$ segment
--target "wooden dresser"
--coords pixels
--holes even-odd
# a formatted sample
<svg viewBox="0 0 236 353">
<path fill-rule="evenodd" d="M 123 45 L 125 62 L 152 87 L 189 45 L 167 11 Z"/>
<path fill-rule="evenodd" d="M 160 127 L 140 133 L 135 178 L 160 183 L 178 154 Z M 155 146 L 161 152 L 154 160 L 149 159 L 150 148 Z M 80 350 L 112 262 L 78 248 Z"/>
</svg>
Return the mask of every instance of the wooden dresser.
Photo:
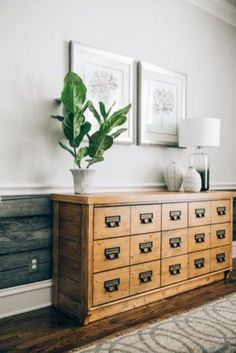
<svg viewBox="0 0 236 353">
<path fill-rule="evenodd" d="M 54 306 L 85 324 L 159 300 L 223 279 L 231 271 L 232 261 L 232 199 L 235 194 L 231 192 L 183 193 L 159 192 L 140 192 L 136 193 L 124 193 L 81 195 L 52 194 L 54 208 L 53 237 L 53 302 Z"/>
</svg>

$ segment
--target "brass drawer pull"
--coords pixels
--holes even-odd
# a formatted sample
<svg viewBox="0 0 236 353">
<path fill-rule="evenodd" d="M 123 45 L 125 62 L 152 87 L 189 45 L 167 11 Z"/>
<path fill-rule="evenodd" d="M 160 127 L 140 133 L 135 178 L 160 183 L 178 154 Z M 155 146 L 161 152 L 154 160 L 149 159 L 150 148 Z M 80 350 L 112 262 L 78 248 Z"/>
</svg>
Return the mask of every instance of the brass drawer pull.
<svg viewBox="0 0 236 353">
<path fill-rule="evenodd" d="M 195 212 L 196 218 L 201 218 L 205 217 L 206 210 L 203 208 L 199 209 L 195 209 Z"/>
<path fill-rule="evenodd" d="M 219 207 L 218 206 L 217 211 L 218 216 L 221 216 L 226 215 L 226 207 Z"/>
<path fill-rule="evenodd" d="M 174 265 L 170 265 L 169 268 L 169 273 L 172 275 L 176 275 L 180 274 L 181 270 L 181 264 L 176 264 Z"/>
<path fill-rule="evenodd" d="M 224 234 L 226 234 L 225 230 L 218 230 L 216 233 L 217 238 L 220 239 L 225 239 L 226 235 Z"/>
<path fill-rule="evenodd" d="M 149 241 L 151 242 L 140 243 L 139 246 L 139 248 L 141 253 L 148 253 L 152 252 L 153 242 Z"/>
<path fill-rule="evenodd" d="M 153 222 L 153 213 L 142 213 L 144 214 L 140 214 L 140 218 L 141 224 L 148 224 Z"/>
<path fill-rule="evenodd" d="M 104 254 L 106 258 L 106 259 L 111 260 L 120 258 L 119 257 L 120 251 L 120 247 L 115 247 L 113 248 L 108 248 L 104 250 Z"/>
<path fill-rule="evenodd" d="M 198 259 L 194 260 L 194 263 L 195 267 L 199 269 L 200 268 L 204 268 L 205 264 L 205 259 L 203 258 Z"/>
<path fill-rule="evenodd" d="M 104 287 L 106 291 L 111 292 L 118 291 L 119 289 L 120 282 L 120 278 L 116 278 L 116 279 L 109 280 L 104 282 Z"/>
<path fill-rule="evenodd" d="M 205 233 L 198 233 L 200 234 L 195 234 L 195 242 L 197 243 L 201 243 L 205 242 Z"/>
<path fill-rule="evenodd" d="M 141 283 L 146 283 L 152 281 L 152 271 L 147 271 L 145 272 L 139 273 L 139 278 Z"/>
<path fill-rule="evenodd" d="M 105 222 L 108 227 L 112 228 L 119 227 L 120 225 L 121 217 L 119 216 L 107 216 L 109 217 L 105 217 Z"/>
<path fill-rule="evenodd" d="M 218 263 L 226 262 L 225 261 L 225 253 L 219 253 L 221 254 L 216 254 L 216 259 Z"/>
<path fill-rule="evenodd" d="M 181 211 L 170 211 L 169 215 L 172 222 L 173 221 L 177 221 L 181 219 Z"/>
<path fill-rule="evenodd" d="M 174 248 L 181 247 L 181 237 L 176 237 L 174 238 L 170 238 L 169 241 L 170 247 Z"/>
</svg>

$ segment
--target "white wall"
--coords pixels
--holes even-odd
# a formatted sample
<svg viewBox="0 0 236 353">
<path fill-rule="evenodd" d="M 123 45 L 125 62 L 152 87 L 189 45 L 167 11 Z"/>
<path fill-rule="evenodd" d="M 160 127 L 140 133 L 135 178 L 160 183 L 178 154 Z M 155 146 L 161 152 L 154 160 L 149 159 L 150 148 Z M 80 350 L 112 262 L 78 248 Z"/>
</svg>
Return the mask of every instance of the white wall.
<svg viewBox="0 0 236 353">
<path fill-rule="evenodd" d="M 68 170 L 73 165 L 70 157 L 57 145 L 60 135 L 57 123 L 49 119 L 49 115 L 58 111 L 52 100 L 61 92 L 63 78 L 68 69 L 68 41 L 75 40 L 113 52 L 132 57 L 188 74 L 187 101 L 187 116 L 205 116 L 220 117 L 222 121 L 222 143 L 220 148 L 211 151 L 213 183 L 236 183 L 236 166 L 235 161 L 236 101 L 235 97 L 236 85 L 236 29 L 204 11 L 183 0 L 42 0 L 38 1 L 26 0 L 0 0 L 0 89 L 1 105 L 0 150 L 1 171 L 0 176 L 0 187 L 37 185 L 46 186 L 72 186 L 72 180 Z M 162 182 L 162 168 L 174 160 L 186 165 L 188 151 L 177 149 L 154 146 L 117 145 L 105 154 L 105 161 L 97 165 L 96 185 L 150 185 Z"/>
</svg>

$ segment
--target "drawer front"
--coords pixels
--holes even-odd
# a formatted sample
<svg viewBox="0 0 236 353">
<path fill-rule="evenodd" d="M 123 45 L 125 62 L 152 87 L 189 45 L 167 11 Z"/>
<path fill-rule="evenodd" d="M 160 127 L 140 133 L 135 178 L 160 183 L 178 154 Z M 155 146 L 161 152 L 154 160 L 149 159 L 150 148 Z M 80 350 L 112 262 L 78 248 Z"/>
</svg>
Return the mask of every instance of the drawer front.
<svg viewBox="0 0 236 353">
<path fill-rule="evenodd" d="M 102 240 L 98 240 L 94 241 L 93 260 L 93 268 L 95 273 L 108 270 L 113 269 L 120 267 L 124 267 L 129 265 L 129 249 L 130 237 L 122 237 L 120 238 L 108 239 Z"/>
<path fill-rule="evenodd" d="M 211 230 L 210 226 L 201 226 L 199 227 L 189 228 L 188 233 L 188 252 L 193 252 L 208 249 L 210 248 Z"/>
<path fill-rule="evenodd" d="M 128 235 L 130 234 L 130 206 L 125 206 L 123 207 L 107 207 L 95 208 L 94 213 L 94 239 L 98 239 L 109 238 Z"/>
<path fill-rule="evenodd" d="M 131 266 L 130 271 L 130 295 L 134 295 L 140 293 L 160 287 L 160 261 L 155 261 L 147 263 Z"/>
<path fill-rule="evenodd" d="M 232 236 L 231 223 L 225 223 L 221 224 L 211 225 L 211 246 L 212 248 L 226 245 L 231 244 L 232 238 Z"/>
<path fill-rule="evenodd" d="M 150 234 L 145 234 L 133 236 L 130 237 L 130 258 L 131 264 L 136 264 L 155 260 L 160 259 L 160 246 L 161 241 L 160 240 L 161 238 L 160 233 L 148 233 Z"/>
<path fill-rule="evenodd" d="M 221 200 L 217 201 L 212 201 L 211 207 L 212 219 L 212 224 L 219 223 L 230 222 L 231 220 L 231 201 L 229 200 Z"/>
<path fill-rule="evenodd" d="M 120 299 L 129 296 L 129 268 L 121 268 L 123 269 L 118 269 L 95 274 L 93 276 L 93 304 L 94 306 Z"/>
<path fill-rule="evenodd" d="M 204 202 L 190 202 L 189 205 L 189 226 L 191 227 L 203 225 L 207 225 L 211 223 L 211 203 L 207 201 L 202 201 Z"/>
<path fill-rule="evenodd" d="M 169 230 L 181 228 L 186 228 L 187 226 L 187 214 L 188 212 L 187 207 L 187 203 L 174 203 L 170 204 L 163 204 L 162 207 L 162 230 Z"/>
<path fill-rule="evenodd" d="M 187 249 L 188 233 L 187 229 L 179 229 L 177 230 L 162 232 L 162 258 L 166 258 L 179 255 L 183 255 L 183 254 L 187 253 Z"/>
<path fill-rule="evenodd" d="M 152 232 L 157 232 L 161 230 L 161 206 L 159 205 L 145 205 L 141 206 L 132 206 L 131 209 L 131 234 L 140 234 Z"/>
<path fill-rule="evenodd" d="M 188 268 L 188 272 L 189 278 L 192 278 L 198 276 L 203 275 L 210 272 L 210 250 L 203 250 L 205 251 L 201 251 L 193 253 L 188 255 L 189 264 Z"/>
<path fill-rule="evenodd" d="M 231 246 L 226 246 L 222 247 L 211 249 L 211 271 L 215 271 L 230 267 L 231 267 L 232 263 L 231 252 Z"/>
<path fill-rule="evenodd" d="M 188 276 L 187 265 L 188 267 L 188 255 L 182 255 L 180 256 L 174 257 L 161 260 L 161 286 L 165 286 L 182 281 L 187 280 Z"/>
</svg>

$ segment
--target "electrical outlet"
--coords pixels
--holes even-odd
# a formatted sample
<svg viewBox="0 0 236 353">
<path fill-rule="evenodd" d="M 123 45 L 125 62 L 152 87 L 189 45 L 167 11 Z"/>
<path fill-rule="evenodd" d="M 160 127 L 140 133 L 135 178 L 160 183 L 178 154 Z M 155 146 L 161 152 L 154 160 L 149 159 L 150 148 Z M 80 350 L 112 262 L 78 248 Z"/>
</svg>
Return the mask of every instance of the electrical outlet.
<svg viewBox="0 0 236 353">
<path fill-rule="evenodd" d="M 33 257 L 29 259 L 29 273 L 36 272 L 40 271 L 39 270 L 39 258 L 35 257 Z"/>
</svg>

